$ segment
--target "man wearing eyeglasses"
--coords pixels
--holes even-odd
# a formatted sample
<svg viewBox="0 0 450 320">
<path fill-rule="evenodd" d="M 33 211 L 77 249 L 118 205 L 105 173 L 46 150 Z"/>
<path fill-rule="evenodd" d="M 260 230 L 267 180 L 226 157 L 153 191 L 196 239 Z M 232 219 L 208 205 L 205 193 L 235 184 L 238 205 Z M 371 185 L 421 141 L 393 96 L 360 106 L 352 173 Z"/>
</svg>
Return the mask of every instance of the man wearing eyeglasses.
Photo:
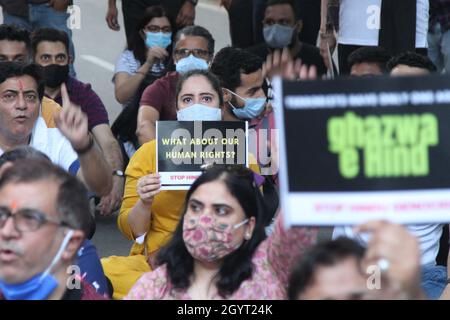
<svg viewBox="0 0 450 320">
<path fill-rule="evenodd" d="M 85 196 L 86 190 L 80 182 L 62 169 L 44 161 L 34 160 L 20 160 L 4 171 L 0 179 L 0 300 L 82 300 L 101 299 L 93 287 L 82 280 L 79 270 L 75 265 L 77 252 L 89 229 L 89 206 Z"/>
<path fill-rule="evenodd" d="M 214 51 L 214 40 L 209 31 L 200 26 L 189 26 L 179 31 L 176 36 L 174 43 L 173 59 L 176 66 L 176 71 L 167 73 L 165 76 L 157 80 L 145 89 L 141 99 L 137 122 L 137 129 L 136 133 L 141 145 L 156 138 L 156 121 L 161 120 L 177 120 L 176 111 L 176 101 L 175 96 L 177 83 L 180 75 L 191 70 L 200 69 L 206 70 L 213 57 Z"/>
<path fill-rule="evenodd" d="M 44 92 L 44 86 L 37 65 L 23 65 L 6 62 L 0 64 L 0 154 L 15 147 L 23 145 L 29 145 L 44 153 L 56 164 L 80 178 L 91 191 L 101 195 L 107 195 L 111 190 L 112 181 L 110 167 L 93 143 L 93 139 L 88 132 L 88 122 L 86 116 L 79 107 L 71 103 L 65 85 L 62 91 L 63 110 L 56 116 L 55 120 L 58 128 L 48 128 L 40 115 L 40 105 Z"/>
</svg>

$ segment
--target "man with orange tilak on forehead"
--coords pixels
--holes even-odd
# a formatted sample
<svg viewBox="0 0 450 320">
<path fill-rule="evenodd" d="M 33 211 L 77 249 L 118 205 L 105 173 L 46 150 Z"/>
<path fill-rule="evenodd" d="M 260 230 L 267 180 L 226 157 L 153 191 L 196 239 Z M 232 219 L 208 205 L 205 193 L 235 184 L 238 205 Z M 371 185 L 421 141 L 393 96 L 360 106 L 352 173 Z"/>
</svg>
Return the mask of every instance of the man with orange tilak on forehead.
<svg viewBox="0 0 450 320">
<path fill-rule="evenodd" d="M 65 85 L 62 91 L 64 109 L 54 118 L 58 128 L 47 128 L 44 121 L 39 115 L 39 105 L 44 93 L 44 85 L 39 72 L 39 67 L 35 65 L 22 65 L 14 63 L 6 62 L 0 64 L 0 155 L 5 151 L 21 145 L 30 145 L 48 156 L 54 164 L 58 165 L 67 171 L 78 176 L 90 190 L 99 195 L 107 195 L 111 189 L 112 181 L 108 164 L 94 145 L 93 140 L 88 131 L 87 117 L 78 107 L 70 102 Z"/>
</svg>

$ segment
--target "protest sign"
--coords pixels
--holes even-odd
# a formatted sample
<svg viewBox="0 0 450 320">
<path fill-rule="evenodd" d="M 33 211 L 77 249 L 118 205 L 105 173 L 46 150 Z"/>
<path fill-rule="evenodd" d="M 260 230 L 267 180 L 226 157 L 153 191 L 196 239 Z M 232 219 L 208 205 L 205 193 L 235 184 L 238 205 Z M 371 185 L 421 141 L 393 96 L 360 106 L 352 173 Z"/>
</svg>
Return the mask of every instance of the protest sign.
<svg viewBox="0 0 450 320">
<path fill-rule="evenodd" d="M 186 190 L 202 172 L 202 166 L 209 163 L 222 164 L 236 164 L 243 165 L 248 167 L 248 137 L 247 122 L 239 121 L 184 121 L 180 122 L 176 121 L 158 121 L 156 126 L 157 154 L 157 170 L 161 177 L 161 190 Z"/>
<path fill-rule="evenodd" d="M 288 225 L 327 225 L 356 224 L 372 219 L 384 218 L 401 223 L 417 223 L 450 222 L 450 77 L 437 75 L 428 77 L 396 78 L 381 77 L 346 79 L 327 81 L 282 82 L 279 78 L 275 83 L 277 119 L 280 130 L 280 167 L 282 200 Z"/>
</svg>

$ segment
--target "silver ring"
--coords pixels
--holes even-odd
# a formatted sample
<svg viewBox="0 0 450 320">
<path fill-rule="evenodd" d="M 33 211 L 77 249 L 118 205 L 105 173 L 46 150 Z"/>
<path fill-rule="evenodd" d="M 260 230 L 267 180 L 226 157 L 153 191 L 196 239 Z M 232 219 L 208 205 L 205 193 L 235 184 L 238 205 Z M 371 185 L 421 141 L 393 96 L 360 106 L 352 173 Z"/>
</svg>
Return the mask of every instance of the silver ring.
<svg viewBox="0 0 450 320">
<path fill-rule="evenodd" d="M 383 258 L 382 258 L 377 261 L 377 265 L 382 272 L 386 272 L 389 269 L 390 263 L 387 259 Z"/>
</svg>

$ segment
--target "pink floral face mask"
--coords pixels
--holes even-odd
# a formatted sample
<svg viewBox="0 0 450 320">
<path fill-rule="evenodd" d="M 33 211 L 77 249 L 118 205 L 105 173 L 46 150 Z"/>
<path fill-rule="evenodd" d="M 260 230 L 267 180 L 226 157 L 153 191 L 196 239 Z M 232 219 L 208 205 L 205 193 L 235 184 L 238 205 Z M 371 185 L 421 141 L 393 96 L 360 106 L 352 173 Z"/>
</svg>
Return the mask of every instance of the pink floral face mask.
<svg viewBox="0 0 450 320">
<path fill-rule="evenodd" d="M 189 217 L 185 215 L 183 225 L 183 238 L 188 251 L 194 258 L 202 261 L 211 262 L 220 259 L 239 248 L 242 243 L 232 246 L 233 235 L 234 231 L 248 222 L 248 218 L 236 225 L 220 224 L 216 225 L 214 219 L 207 215 L 202 215 L 198 217 Z"/>
</svg>

